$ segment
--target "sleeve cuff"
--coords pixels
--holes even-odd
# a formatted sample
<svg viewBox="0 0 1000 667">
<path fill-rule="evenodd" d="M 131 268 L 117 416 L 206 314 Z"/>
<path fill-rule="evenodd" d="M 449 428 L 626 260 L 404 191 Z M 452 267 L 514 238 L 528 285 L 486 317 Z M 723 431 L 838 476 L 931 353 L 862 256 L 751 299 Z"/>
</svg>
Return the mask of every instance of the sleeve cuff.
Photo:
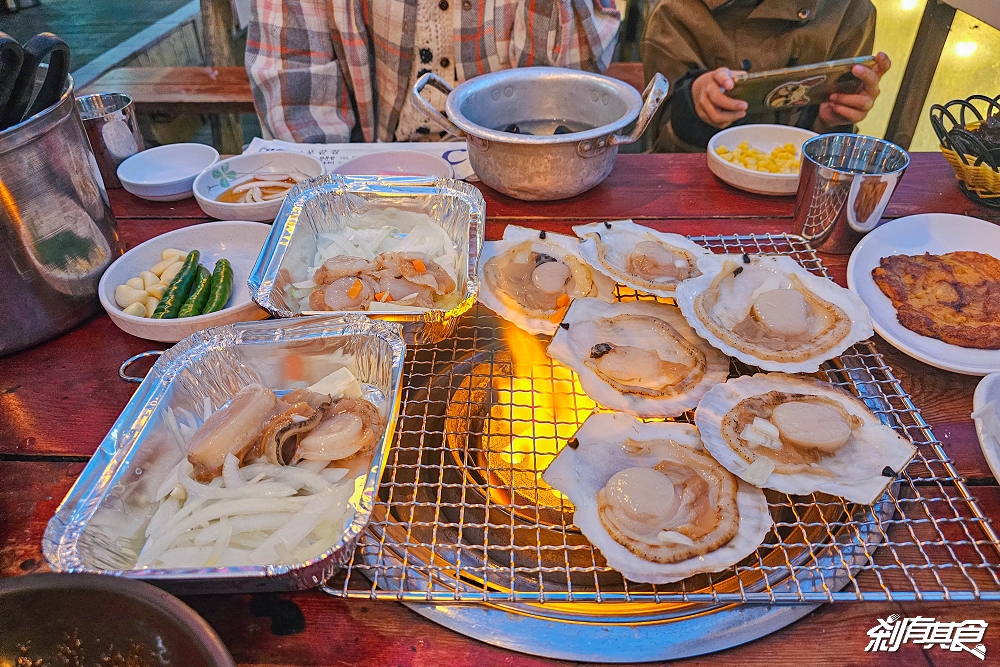
<svg viewBox="0 0 1000 667">
<path fill-rule="evenodd" d="M 691 86 L 693 81 L 707 70 L 689 70 L 677 83 L 673 96 L 670 122 L 675 135 L 686 143 L 701 149 L 705 149 L 709 141 L 719 130 L 715 127 L 704 122 L 697 114 L 694 108 Z"/>
</svg>

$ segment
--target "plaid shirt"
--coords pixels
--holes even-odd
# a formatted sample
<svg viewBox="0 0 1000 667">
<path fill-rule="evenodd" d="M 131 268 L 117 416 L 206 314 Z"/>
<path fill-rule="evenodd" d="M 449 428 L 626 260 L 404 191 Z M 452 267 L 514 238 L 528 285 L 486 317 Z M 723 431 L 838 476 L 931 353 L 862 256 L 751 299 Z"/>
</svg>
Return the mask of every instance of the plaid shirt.
<svg viewBox="0 0 1000 667">
<path fill-rule="evenodd" d="M 365 141 L 391 141 L 412 82 L 417 3 L 438 0 L 253 0 L 246 50 L 246 63 L 261 124 L 273 138 L 299 142 L 346 142 L 356 127 Z M 620 19 L 613 0 L 473 0 L 467 11 L 459 0 L 453 0 L 456 78 L 460 82 L 477 75 L 518 66 L 545 65 L 602 70 L 611 62 Z"/>
</svg>

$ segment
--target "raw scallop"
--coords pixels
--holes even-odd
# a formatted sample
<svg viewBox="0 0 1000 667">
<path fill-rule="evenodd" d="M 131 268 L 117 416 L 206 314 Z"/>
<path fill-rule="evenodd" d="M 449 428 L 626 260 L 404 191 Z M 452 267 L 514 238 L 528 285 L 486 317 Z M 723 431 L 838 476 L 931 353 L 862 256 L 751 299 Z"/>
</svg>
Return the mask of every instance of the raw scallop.
<svg viewBox="0 0 1000 667">
<path fill-rule="evenodd" d="M 591 415 L 543 474 L 543 480 L 566 495 L 575 506 L 573 522 L 605 558 L 608 564 L 632 581 L 662 584 L 681 580 L 696 574 L 724 570 L 755 552 L 771 529 L 772 520 L 763 492 L 731 476 L 704 452 L 697 429 L 687 424 L 660 422 L 643 423 L 623 413 L 599 413 Z M 637 486 L 648 489 L 650 479 L 655 480 L 663 504 L 652 504 L 633 490 Z M 670 479 L 668 484 L 636 468 L 652 469 Z M 632 507 L 620 507 L 609 517 L 608 504 L 622 502 Z M 733 537 L 717 545 L 721 538 L 733 533 L 734 512 L 736 521 Z M 612 523 L 617 539 L 605 528 L 606 521 Z M 708 498 L 693 493 L 708 486 Z M 642 536 L 655 535 L 657 544 L 651 544 Z"/>
<path fill-rule="evenodd" d="M 615 281 L 589 267 L 579 252 L 580 241 L 573 237 L 508 225 L 501 241 L 484 243 L 480 258 L 480 285 L 479 300 L 502 317 L 531 334 L 553 334 L 572 300 L 583 297 L 593 297 L 609 302 L 614 299 Z"/>
<path fill-rule="evenodd" d="M 684 280 L 701 275 L 696 265 L 697 259 L 710 252 L 681 235 L 659 232 L 627 219 L 608 222 L 574 226 L 573 230 L 583 241 L 580 247 L 581 254 L 592 267 L 614 280 L 639 291 L 667 298 L 673 298 L 677 284 Z"/>
<path fill-rule="evenodd" d="M 642 417 L 673 417 L 695 407 L 700 399 L 711 387 L 728 378 L 729 358 L 705 343 L 686 322 L 676 307 L 651 301 L 631 301 L 609 304 L 596 299 L 584 298 L 573 301 L 547 350 L 549 356 L 572 368 L 579 374 L 582 387 L 589 397 L 607 408 L 619 410 Z"/>
<path fill-rule="evenodd" d="M 689 324 L 712 345 L 746 363 L 767 370 L 791 372 L 815 372 L 823 362 L 840 354 L 852 345 L 873 335 L 871 318 L 866 306 L 855 294 L 827 279 L 812 274 L 788 256 L 709 255 L 698 260 L 702 275 L 681 283 L 677 289 L 677 303 Z"/>
<path fill-rule="evenodd" d="M 866 504 L 875 502 L 916 453 L 915 447 L 878 419 L 861 400 L 826 382 L 779 373 L 770 373 L 734 378 L 711 389 L 697 406 L 695 420 L 708 451 L 730 472 L 760 487 L 797 495 L 822 492 L 843 497 L 848 501 Z"/>
</svg>

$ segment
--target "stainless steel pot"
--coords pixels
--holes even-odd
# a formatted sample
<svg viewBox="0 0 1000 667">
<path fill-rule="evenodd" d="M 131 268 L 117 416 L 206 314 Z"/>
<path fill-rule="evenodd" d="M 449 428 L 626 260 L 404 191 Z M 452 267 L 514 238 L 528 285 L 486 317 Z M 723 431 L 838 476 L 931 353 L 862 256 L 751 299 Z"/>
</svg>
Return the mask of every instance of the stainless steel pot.
<svg viewBox="0 0 1000 667">
<path fill-rule="evenodd" d="M 410 101 L 432 122 L 451 134 L 467 139 L 471 164 L 478 177 L 490 187 L 515 198 L 525 200 L 555 200 L 570 197 L 594 187 L 609 175 L 614 165 L 619 145 L 632 143 L 639 138 L 667 94 L 669 83 L 658 73 L 641 95 L 628 83 L 602 75 L 576 70 L 548 67 L 528 67 L 511 69 L 475 77 L 453 88 L 439 76 L 429 73 L 419 78 L 410 93 Z M 509 125 L 537 121 L 568 122 L 592 128 L 564 134 L 528 135 L 502 131 Z M 445 118 L 420 93 L 427 84 L 446 93 Z M 629 134 L 619 133 L 634 120 L 636 124 Z"/>
<path fill-rule="evenodd" d="M 101 308 L 96 291 L 103 271 L 123 251 L 99 170 L 76 108 L 71 78 L 57 103 L 0 133 L 0 285 L 0 355 L 12 353 L 53 337 L 83 321 Z"/>
</svg>

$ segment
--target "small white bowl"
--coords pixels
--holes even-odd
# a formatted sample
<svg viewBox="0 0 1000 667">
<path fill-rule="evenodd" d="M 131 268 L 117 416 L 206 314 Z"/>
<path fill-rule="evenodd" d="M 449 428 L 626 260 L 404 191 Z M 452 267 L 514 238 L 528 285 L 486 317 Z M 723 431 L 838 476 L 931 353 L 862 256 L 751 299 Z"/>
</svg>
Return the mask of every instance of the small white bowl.
<svg viewBox="0 0 1000 667">
<path fill-rule="evenodd" d="M 377 152 L 360 156 L 348 161 L 334 169 L 332 173 L 350 176 L 426 176 L 438 178 L 454 178 L 454 170 L 451 164 L 439 156 L 418 151 L 395 150 Z"/>
<path fill-rule="evenodd" d="M 236 156 L 223 160 L 202 171 L 194 181 L 193 190 L 197 202 L 205 214 L 218 219 L 242 219 L 263 222 L 273 222 L 280 209 L 283 199 L 251 203 L 226 203 L 215 200 L 218 196 L 233 186 L 251 179 L 253 173 L 286 173 L 293 169 L 313 178 L 322 175 L 324 170 L 322 163 L 311 156 L 289 152 L 266 152 Z"/>
<path fill-rule="evenodd" d="M 818 135 L 814 132 L 792 126 L 769 124 L 752 124 L 727 128 L 713 136 L 707 147 L 707 159 L 709 170 L 725 182 L 737 188 L 754 193 L 768 195 L 794 195 L 797 191 L 799 174 L 777 174 L 750 170 L 736 163 L 730 163 L 720 157 L 716 152 L 717 147 L 725 146 L 731 150 L 744 141 L 764 153 L 770 153 L 774 148 L 789 143 L 794 144 L 801 157 L 801 145 L 810 138 Z"/>
<path fill-rule="evenodd" d="M 988 464 L 995 478 L 1000 478 L 1000 429 L 998 429 L 996 420 L 980 417 L 973 420 L 981 447 Z M 1000 402 L 1000 373 L 992 373 L 984 377 L 979 383 L 974 393 L 973 404 L 973 413 L 978 412 L 992 401 Z M 1000 410 L 996 410 L 999 415 Z"/>
<path fill-rule="evenodd" d="M 144 339 L 174 343 L 199 330 L 237 322 L 264 319 L 269 315 L 252 301 L 247 286 L 248 277 L 270 231 L 270 225 L 247 221 L 221 221 L 194 225 L 160 235 L 135 247 L 116 260 L 105 272 L 98 287 L 100 301 L 115 324 L 125 332 Z M 161 261 L 161 252 L 169 247 L 187 251 L 197 249 L 201 252 L 200 263 L 212 272 L 217 260 L 224 257 L 230 261 L 234 272 L 233 292 L 229 306 L 214 313 L 186 318 L 164 319 L 150 319 L 127 314 L 116 304 L 114 296 L 115 288 Z"/>
<path fill-rule="evenodd" d="M 129 157 L 119 165 L 116 173 L 124 188 L 129 192 L 141 198 L 154 201 L 175 201 L 190 197 L 194 180 L 203 170 L 219 160 L 219 154 L 216 149 L 207 145 L 194 143 L 182 143 L 165 145 L 148 149 Z"/>
</svg>

